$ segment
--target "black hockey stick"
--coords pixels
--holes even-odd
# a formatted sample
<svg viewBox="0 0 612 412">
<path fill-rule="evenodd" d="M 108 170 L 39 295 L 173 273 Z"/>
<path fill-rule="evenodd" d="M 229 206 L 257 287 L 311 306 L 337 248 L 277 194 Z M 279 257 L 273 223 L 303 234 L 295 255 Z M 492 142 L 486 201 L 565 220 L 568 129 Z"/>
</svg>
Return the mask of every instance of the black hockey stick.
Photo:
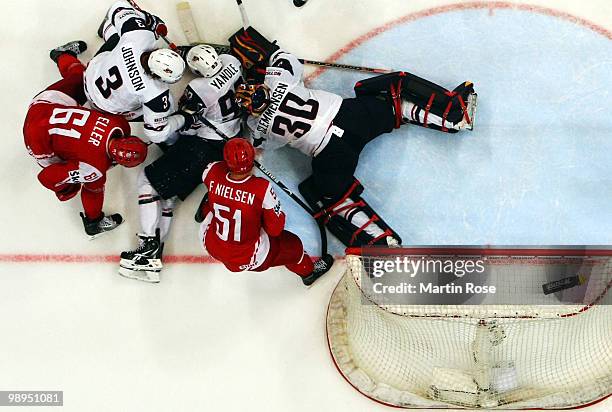
<svg viewBox="0 0 612 412">
<path fill-rule="evenodd" d="M 352 65 L 337 63 L 318 61 L 306 59 L 299 58 L 298 60 L 303 64 L 313 65 L 336 69 L 348 70 L 364 72 L 378 74 L 384 74 L 396 71 L 392 69 L 378 68 L 373 68 L 369 67 Z M 229 45 L 224 45 L 209 43 L 202 43 L 212 47 L 216 50 L 218 54 L 229 54 L 231 50 Z"/>
<path fill-rule="evenodd" d="M 274 183 L 314 218 L 319 229 L 321 240 L 321 256 L 327 255 L 327 236 L 325 227 L 322 218 L 319 219 L 315 218 L 315 212 L 301 199 L 294 193 L 281 181 L 256 160 L 253 162 L 257 168 L 270 180 Z M 221 131 L 207 119 L 201 116 L 200 119 L 205 125 L 211 129 L 226 142 L 231 139 L 225 133 Z"/>
</svg>

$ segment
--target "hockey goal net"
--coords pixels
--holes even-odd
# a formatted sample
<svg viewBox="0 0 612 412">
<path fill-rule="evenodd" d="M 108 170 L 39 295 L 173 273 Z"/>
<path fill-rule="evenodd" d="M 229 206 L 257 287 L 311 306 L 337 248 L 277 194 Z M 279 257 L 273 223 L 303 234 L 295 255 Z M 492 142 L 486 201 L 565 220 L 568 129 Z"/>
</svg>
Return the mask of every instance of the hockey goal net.
<svg viewBox="0 0 612 412">
<path fill-rule="evenodd" d="M 330 352 L 338 370 L 353 387 L 363 394 L 384 404 L 409 408 L 556 409 L 577 407 L 595 403 L 612 394 L 612 249 L 539 249 L 411 248 L 407 249 L 363 250 L 349 249 L 346 259 L 346 272 L 331 296 L 327 317 L 327 334 Z M 459 259 L 482 260 L 486 267 L 483 284 L 497 285 L 495 297 L 464 293 L 451 304 L 425 304 L 421 296 L 411 297 L 405 292 L 400 303 L 381 292 L 382 286 L 371 287 L 382 278 L 375 269 L 390 268 L 380 261 L 453 261 Z M 426 282 L 439 286 L 450 283 L 447 276 L 432 276 Z M 564 283 L 566 288 L 543 294 L 543 285 L 558 287 Z M 427 280 L 422 272 L 411 279 Z M 463 287 L 469 277 L 463 276 Z"/>
</svg>

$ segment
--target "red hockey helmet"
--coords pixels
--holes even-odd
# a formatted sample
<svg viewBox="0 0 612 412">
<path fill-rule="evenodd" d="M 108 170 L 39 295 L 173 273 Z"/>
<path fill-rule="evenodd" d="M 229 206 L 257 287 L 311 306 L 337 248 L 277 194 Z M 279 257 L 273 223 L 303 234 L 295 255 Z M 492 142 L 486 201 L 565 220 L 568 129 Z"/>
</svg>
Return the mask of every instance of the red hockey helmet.
<svg viewBox="0 0 612 412">
<path fill-rule="evenodd" d="M 232 138 L 225 144 L 223 152 L 224 158 L 230 171 L 234 173 L 245 173 L 249 171 L 253 168 L 255 156 L 255 150 L 251 143 L 245 139 L 241 138 Z"/>
<path fill-rule="evenodd" d="M 125 137 L 112 138 L 109 143 L 109 154 L 113 161 L 122 166 L 130 168 L 140 165 L 146 159 L 148 146 L 143 141 L 136 137 L 132 136 Z"/>
</svg>

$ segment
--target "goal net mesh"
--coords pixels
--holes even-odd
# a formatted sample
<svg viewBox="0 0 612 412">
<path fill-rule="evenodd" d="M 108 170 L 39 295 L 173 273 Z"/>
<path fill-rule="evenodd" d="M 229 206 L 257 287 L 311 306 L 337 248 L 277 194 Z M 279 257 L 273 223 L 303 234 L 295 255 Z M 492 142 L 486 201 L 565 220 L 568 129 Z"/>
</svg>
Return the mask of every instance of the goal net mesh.
<svg viewBox="0 0 612 412">
<path fill-rule="evenodd" d="M 381 299 L 364 286 L 364 279 L 371 279 L 373 262 L 382 257 L 352 253 L 346 256 L 346 272 L 332 295 L 327 316 L 327 333 L 330 350 L 337 368 L 350 384 L 363 394 L 382 403 L 409 408 L 481 408 L 492 409 L 569 408 L 593 403 L 612 394 L 612 308 L 609 290 L 612 284 L 612 252 L 596 256 L 568 251 L 494 251 L 484 249 L 469 251 L 473 258 L 484 258 L 487 264 L 489 280 L 499 285 L 506 299 L 526 298 L 529 304 L 487 304 L 486 299 L 478 304 L 434 305 L 391 304 Z M 583 298 L 579 304 L 566 304 L 554 293 L 541 300 L 529 301 L 529 294 L 542 295 L 542 284 L 549 280 L 551 270 L 568 264 L 587 269 L 589 283 L 580 286 Z M 385 254 L 384 259 L 440 257 L 436 250 L 400 250 Z M 454 251 L 445 249 L 444 254 L 453 255 Z"/>
</svg>

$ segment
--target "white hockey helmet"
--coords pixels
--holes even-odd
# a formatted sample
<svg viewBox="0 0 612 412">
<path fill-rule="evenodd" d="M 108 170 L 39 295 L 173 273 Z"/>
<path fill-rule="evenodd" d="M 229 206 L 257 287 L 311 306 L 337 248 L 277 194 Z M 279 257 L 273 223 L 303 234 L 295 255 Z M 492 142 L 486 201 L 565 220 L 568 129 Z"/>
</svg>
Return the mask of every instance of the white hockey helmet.
<svg viewBox="0 0 612 412">
<path fill-rule="evenodd" d="M 167 83 L 177 83 L 181 78 L 185 69 L 185 63 L 181 56 L 173 50 L 167 49 L 158 49 L 151 53 L 148 59 L 148 65 L 151 72 L 163 81 Z"/>
<path fill-rule="evenodd" d="M 218 55 L 214 48 L 208 45 L 198 45 L 191 48 L 188 53 L 186 58 L 188 66 L 194 74 L 208 78 L 217 74 L 222 68 L 222 64 Z"/>
</svg>

